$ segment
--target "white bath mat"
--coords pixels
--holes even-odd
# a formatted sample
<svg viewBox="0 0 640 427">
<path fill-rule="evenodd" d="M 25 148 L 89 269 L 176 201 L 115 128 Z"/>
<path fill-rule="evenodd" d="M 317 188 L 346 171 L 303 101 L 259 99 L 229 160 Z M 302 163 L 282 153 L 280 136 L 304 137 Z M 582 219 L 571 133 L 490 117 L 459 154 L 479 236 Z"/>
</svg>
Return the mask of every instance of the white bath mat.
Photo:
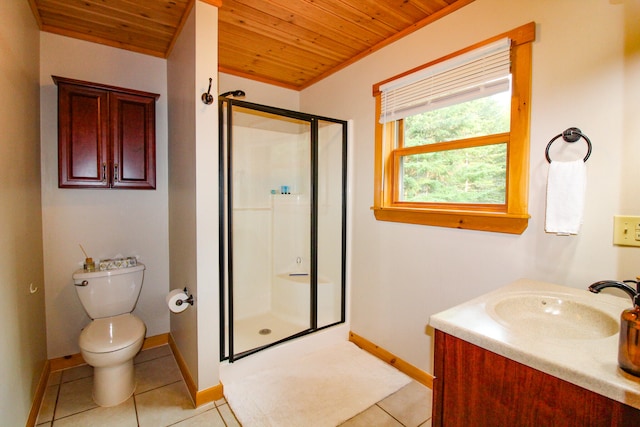
<svg viewBox="0 0 640 427">
<path fill-rule="evenodd" d="M 409 377 L 353 344 L 346 341 L 305 356 L 289 364 L 257 373 L 224 385 L 224 394 L 243 427 L 334 427 L 368 408 L 412 381 Z"/>
</svg>

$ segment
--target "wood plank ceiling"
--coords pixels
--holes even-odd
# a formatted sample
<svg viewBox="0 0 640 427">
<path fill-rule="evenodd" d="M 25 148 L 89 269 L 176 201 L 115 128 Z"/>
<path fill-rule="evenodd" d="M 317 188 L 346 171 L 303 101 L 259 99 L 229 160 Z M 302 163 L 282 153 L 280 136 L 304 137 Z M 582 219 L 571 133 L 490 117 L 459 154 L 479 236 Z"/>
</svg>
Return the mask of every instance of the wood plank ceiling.
<svg viewBox="0 0 640 427">
<path fill-rule="evenodd" d="M 472 2 L 474 0 L 28 0 L 41 30 L 163 58 L 167 58 L 195 1 L 204 1 L 219 7 L 219 71 L 297 90 L 307 87 L 342 68 L 402 37 Z"/>
</svg>

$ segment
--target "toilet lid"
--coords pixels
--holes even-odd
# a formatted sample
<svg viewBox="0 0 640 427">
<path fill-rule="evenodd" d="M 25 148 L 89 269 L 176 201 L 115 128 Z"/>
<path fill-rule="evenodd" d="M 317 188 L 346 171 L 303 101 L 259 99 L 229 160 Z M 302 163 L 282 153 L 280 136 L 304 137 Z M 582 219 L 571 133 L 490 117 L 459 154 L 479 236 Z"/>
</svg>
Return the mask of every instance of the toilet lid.
<svg viewBox="0 0 640 427">
<path fill-rule="evenodd" d="M 144 338 L 146 330 L 145 324 L 139 318 L 129 313 L 121 315 L 93 320 L 80 334 L 79 343 L 80 348 L 86 351 L 96 353 L 104 353 L 119 350 L 127 347 Z"/>
</svg>

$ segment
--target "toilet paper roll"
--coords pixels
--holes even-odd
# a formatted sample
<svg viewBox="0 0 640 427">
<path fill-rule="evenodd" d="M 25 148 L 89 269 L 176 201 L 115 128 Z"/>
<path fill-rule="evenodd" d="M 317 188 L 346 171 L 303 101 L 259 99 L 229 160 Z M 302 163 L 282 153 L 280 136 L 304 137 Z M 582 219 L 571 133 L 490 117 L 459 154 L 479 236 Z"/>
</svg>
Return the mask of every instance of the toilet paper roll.
<svg viewBox="0 0 640 427">
<path fill-rule="evenodd" d="M 175 313 L 179 313 L 187 309 L 191 304 L 184 302 L 188 297 L 184 291 L 179 289 L 173 289 L 166 297 L 166 301 L 168 306 L 171 311 Z"/>
</svg>

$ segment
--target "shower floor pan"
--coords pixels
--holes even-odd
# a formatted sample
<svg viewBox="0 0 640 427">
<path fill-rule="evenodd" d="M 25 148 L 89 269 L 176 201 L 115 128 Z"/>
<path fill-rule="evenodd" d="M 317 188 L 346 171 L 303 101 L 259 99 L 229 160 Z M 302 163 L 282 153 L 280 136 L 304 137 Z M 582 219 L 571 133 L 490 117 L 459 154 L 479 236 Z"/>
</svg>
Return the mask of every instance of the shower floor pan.
<svg viewBox="0 0 640 427">
<path fill-rule="evenodd" d="M 264 346 L 296 334 L 309 328 L 308 324 L 295 323 L 287 320 L 272 313 L 266 313 L 255 316 L 234 321 L 234 339 L 235 355 L 252 349 Z"/>
</svg>

